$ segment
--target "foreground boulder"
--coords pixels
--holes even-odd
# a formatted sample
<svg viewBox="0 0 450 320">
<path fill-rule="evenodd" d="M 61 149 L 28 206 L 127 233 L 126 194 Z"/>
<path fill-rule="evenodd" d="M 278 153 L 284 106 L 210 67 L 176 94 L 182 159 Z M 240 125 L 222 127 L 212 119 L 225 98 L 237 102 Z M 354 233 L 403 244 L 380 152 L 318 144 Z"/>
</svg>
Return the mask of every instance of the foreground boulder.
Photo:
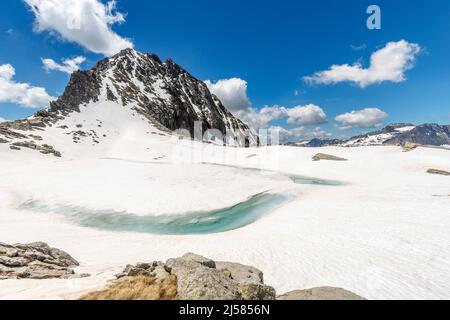
<svg viewBox="0 0 450 320">
<path fill-rule="evenodd" d="M 318 153 L 311 159 L 314 161 L 328 160 L 329 161 L 348 161 L 348 159 L 343 158 L 327 154 L 322 153 Z"/>
<path fill-rule="evenodd" d="M 324 287 L 290 292 L 276 298 L 275 289 L 264 284 L 263 273 L 256 268 L 236 263 L 215 261 L 192 253 L 189 253 L 180 258 L 170 259 L 166 262 L 139 263 L 135 265 L 128 265 L 105 290 L 90 293 L 81 297 L 80 300 L 260 300 L 364 300 L 364 298 L 343 289 L 338 288 Z"/>
<path fill-rule="evenodd" d="M 298 290 L 287 293 L 278 297 L 277 300 L 365 300 L 365 299 L 353 293 L 346 290 L 340 288 L 326 287 L 319 287 L 306 290 Z"/>
<path fill-rule="evenodd" d="M 201 300 L 275 300 L 276 294 L 275 289 L 263 283 L 263 272 L 253 267 L 227 262 L 217 262 L 201 256 L 190 253 L 180 258 L 170 259 L 165 263 L 160 262 L 142 263 L 133 266 L 129 264 L 123 272 L 117 275 L 117 281 L 114 282 L 105 290 L 88 294 L 81 298 L 86 300 L 105 299 L 145 299 L 149 300 L 158 299 Z M 129 289 L 132 285 L 140 287 L 144 283 L 150 285 L 141 294 Z"/>
<path fill-rule="evenodd" d="M 11 279 L 45 279 L 60 278 L 64 279 L 85 276 L 87 275 L 75 275 L 73 268 L 79 265 L 77 261 L 65 252 L 55 248 L 52 248 L 45 243 L 37 242 L 36 243 L 11 245 L 0 243 L 0 280 Z"/>
</svg>

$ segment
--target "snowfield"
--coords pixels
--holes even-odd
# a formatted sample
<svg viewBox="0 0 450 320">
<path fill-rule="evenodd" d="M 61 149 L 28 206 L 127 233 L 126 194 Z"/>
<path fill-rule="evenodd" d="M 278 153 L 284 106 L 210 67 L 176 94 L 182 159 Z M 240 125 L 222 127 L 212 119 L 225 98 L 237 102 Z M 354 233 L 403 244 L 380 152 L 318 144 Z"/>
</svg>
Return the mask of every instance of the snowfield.
<svg viewBox="0 0 450 320">
<path fill-rule="evenodd" d="M 0 299 L 76 299 L 84 293 L 101 288 L 128 264 L 166 259 L 193 252 L 221 261 L 233 261 L 254 266 L 262 270 L 267 284 L 274 286 L 279 295 L 291 290 L 323 286 L 342 287 L 368 299 L 450 299 L 450 181 L 449 177 L 425 173 L 430 168 L 450 171 L 450 151 L 444 149 L 420 148 L 404 153 L 400 147 L 304 148 L 281 146 L 244 149 L 183 140 L 157 128 L 136 111 L 137 105 L 131 103 L 126 107 L 106 99 L 106 87 L 104 83 L 101 99 L 80 107 L 80 112 L 71 112 L 43 130 L 20 131 L 39 145 L 48 144 L 62 154 L 60 158 L 23 147 L 19 150 L 11 150 L 9 144 L 0 142 L 0 241 L 13 244 L 41 241 L 67 252 L 80 262 L 78 272 L 91 274 L 89 278 L 64 280 L 0 280 Z M 85 208 L 87 212 L 108 211 L 144 217 L 177 216 L 194 212 L 205 212 L 232 207 L 264 192 L 286 196 L 290 200 L 274 206 L 270 212 L 251 224 L 228 232 L 197 235 L 162 235 L 143 233 L 110 231 L 82 226 L 58 212 L 62 206 Z M 340 181 L 342 185 L 332 186 L 295 183 L 291 176 L 301 176 Z M 349 161 L 312 161 L 312 157 L 319 152 L 345 158 Z M 42 203 L 51 210 L 43 212 L 22 205 L 31 201 Z M 12 144 L 25 139 L 8 138 Z"/>
<path fill-rule="evenodd" d="M 406 153 L 398 147 L 365 147 L 351 148 L 329 147 L 317 149 L 289 147 L 231 148 L 180 140 L 164 134 L 136 134 L 136 123 L 133 130 L 118 130 L 115 139 L 99 145 L 85 144 L 65 149 L 61 159 L 29 150 L 13 151 L 0 144 L 0 241 L 8 243 L 46 242 L 69 253 L 82 264 L 77 271 L 91 274 L 90 278 L 65 280 L 6 280 L 0 282 L 0 299 L 76 299 L 82 294 L 102 287 L 128 264 L 144 261 L 163 260 L 192 251 L 219 260 L 234 261 L 259 267 L 264 273 L 266 283 L 275 287 L 279 294 L 296 289 L 324 286 L 341 287 L 369 299 L 450 299 L 450 178 L 443 176 L 426 174 L 428 168 L 450 170 L 450 151 L 441 149 L 420 148 Z M 18 208 L 23 202 L 32 199 L 50 203 L 66 203 L 94 209 L 113 209 L 142 215 L 181 214 L 186 212 L 219 209 L 244 201 L 253 195 L 264 191 L 292 194 L 291 200 L 252 224 L 232 231 L 214 234 L 177 236 L 104 231 L 79 226 L 56 214 L 35 212 Z M 343 186 L 297 185 L 287 175 L 298 175 L 343 181 Z M 346 162 L 324 161 L 314 162 L 310 159 L 319 152 L 347 158 Z"/>
<path fill-rule="evenodd" d="M 77 299 L 83 294 L 101 288 L 128 264 L 173 258 L 191 251 L 219 261 L 233 261 L 254 266 L 263 270 L 266 284 L 274 286 L 279 295 L 292 290 L 323 286 L 342 287 L 368 299 L 450 299 L 450 177 L 428 174 L 429 168 L 450 171 L 450 150 L 435 148 L 418 148 L 406 153 L 399 147 L 378 146 L 307 148 L 281 146 L 254 148 L 222 147 L 223 139 L 204 144 L 173 135 L 154 119 L 174 120 L 174 114 L 183 115 L 186 124 L 196 119 L 209 119 L 212 126 L 218 116 L 223 127 L 232 129 L 234 136 L 245 137 L 247 127 L 227 112 L 219 100 L 208 92 L 206 86 L 171 62 L 162 64 L 159 59 L 127 49 L 91 70 L 102 85 L 89 81 L 91 73 L 77 74 L 78 79 L 59 101 L 57 111 L 43 110 L 53 116 L 34 116 L 34 126 L 24 121 L 1 127 L 0 146 L 0 242 L 12 244 L 41 241 L 67 252 L 80 262 L 77 272 L 91 274 L 89 278 L 64 280 L 0 280 L 0 299 Z M 162 235 L 146 233 L 109 231 L 95 227 L 86 227 L 60 213 L 62 207 L 81 208 L 89 215 L 99 211 L 132 215 L 137 220 L 186 217 L 187 213 L 202 213 L 236 207 L 262 192 L 289 199 L 270 207 L 271 211 L 252 223 L 228 232 L 194 235 Z M 342 185 L 299 184 L 294 176 L 340 181 Z M 311 161 L 316 153 L 325 153 L 345 158 L 349 161 Z M 144 82 L 136 80 L 141 69 L 153 75 Z M 387 136 L 370 137 L 362 143 L 381 143 Z M 32 202 L 46 205 L 44 212 L 23 204 Z M 79 95 L 79 88 L 85 88 L 85 95 Z"/>
</svg>

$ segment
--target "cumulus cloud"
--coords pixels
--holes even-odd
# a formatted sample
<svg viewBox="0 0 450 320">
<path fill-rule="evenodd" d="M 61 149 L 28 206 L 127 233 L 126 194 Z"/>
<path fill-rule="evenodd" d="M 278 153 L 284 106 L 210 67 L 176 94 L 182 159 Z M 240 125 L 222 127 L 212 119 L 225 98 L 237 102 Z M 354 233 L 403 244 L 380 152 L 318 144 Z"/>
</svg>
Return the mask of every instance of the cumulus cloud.
<svg viewBox="0 0 450 320">
<path fill-rule="evenodd" d="M 371 128 L 376 127 L 381 125 L 388 116 L 387 113 L 377 108 L 365 108 L 367 109 L 360 110 L 338 115 L 335 119 L 339 124 L 338 128 L 343 130 L 347 130 L 355 127 L 360 128 Z"/>
<path fill-rule="evenodd" d="M 46 31 L 57 36 L 61 39 L 79 44 L 91 52 L 102 54 L 106 56 L 112 55 L 123 49 L 133 47 L 133 42 L 120 36 L 111 29 L 113 25 L 125 22 L 125 16 L 116 10 L 116 1 L 110 1 L 105 4 L 98 0 L 24 0 L 35 15 L 35 32 L 42 32 Z"/>
<path fill-rule="evenodd" d="M 81 64 L 85 62 L 86 58 L 81 56 L 79 56 L 72 59 L 67 59 L 63 60 L 61 64 L 60 64 L 56 62 L 52 59 L 42 59 L 42 61 L 44 68 L 48 71 L 54 70 L 70 74 L 78 70 L 80 70 Z"/>
<path fill-rule="evenodd" d="M 292 142 L 296 142 L 304 140 L 310 140 L 316 138 L 323 139 L 328 138 L 332 136 L 332 134 L 327 132 L 320 127 L 316 127 L 312 129 L 304 127 L 299 127 L 291 129 L 287 129 L 279 126 L 273 126 L 268 129 L 273 132 L 274 131 L 278 132 L 280 142 L 283 143 Z"/>
<path fill-rule="evenodd" d="M 287 116 L 287 124 L 293 124 L 301 126 L 308 125 L 318 125 L 327 123 L 327 118 L 325 113 L 320 107 L 313 104 L 302 106 L 298 106 L 291 108 L 283 108 Z"/>
<path fill-rule="evenodd" d="M 259 109 L 253 107 L 247 95 L 247 82 L 239 78 L 233 78 L 229 79 L 223 79 L 214 83 L 207 79 L 205 82 L 210 91 L 220 99 L 226 108 L 257 132 L 260 129 L 268 129 L 273 121 L 281 120 L 285 120 L 288 125 L 305 126 L 318 125 L 327 123 L 327 117 L 325 113 L 320 107 L 313 104 L 301 105 L 290 108 L 277 105 L 269 106 L 265 106 Z"/>
<path fill-rule="evenodd" d="M 287 121 L 285 122 L 292 125 L 305 126 L 318 125 L 327 123 L 327 117 L 323 109 L 318 106 L 311 104 L 303 106 L 299 105 L 292 108 L 288 108 L 276 105 L 272 106 L 266 106 L 260 109 L 250 108 L 243 110 L 236 111 L 235 114 L 243 121 L 255 130 L 259 130 L 261 128 L 268 128 L 271 122 L 282 119 Z"/>
<path fill-rule="evenodd" d="M 46 107 L 50 101 L 56 99 L 48 94 L 45 88 L 32 86 L 27 83 L 19 83 L 14 81 L 15 69 L 9 63 L 4 65 L 0 65 L 0 102 L 6 102 L 15 103 L 25 107 L 36 108 Z"/>
<path fill-rule="evenodd" d="M 333 65 L 327 70 L 318 72 L 311 76 L 303 77 L 304 81 L 311 84 L 334 84 L 344 82 L 349 82 L 354 83 L 363 88 L 373 84 L 377 84 L 386 81 L 397 83 L 402 82 L 406 80 L 405 72 L 413 67 L 417 56 L 421 49 L 418 44 L 410 43 L 404 40 L 387 43 L 385 47 L 373 53 L 370 62 L 370 66 L 365 69 L 361 62 L 357 62 L 352 65 L 347 64 L 341 65 Z"/>
<path fill-rule="evenodd" d="M 282 107 L 276 106 L 267 106 L 260 109 L 250 108 L 243 110 L 239 110 L 234 112 L 234 114 L 251 128 L 257 131 L 260 129 L 266 129 L 269 127 L 269 123 L 276 120 L 280 119 L 283 115 Z"/>
<path fill-rule="evenodd" d="M 6 122 L 7 120 L 3 118 L 0 117 L 0 124 L 2 122 Z"/>
<path fill-rule="evenodd" d="M 232 78 L 228 79 L 222 79 L 214 83 L 207 79 L 205 82 L 209 90 L 214 94 L 221 100 L 225 107 L 231 111 L 242 110 L 251 107 L 251 103 L 247 95 L 247 82 L 239 78 Z"/>
</svg>

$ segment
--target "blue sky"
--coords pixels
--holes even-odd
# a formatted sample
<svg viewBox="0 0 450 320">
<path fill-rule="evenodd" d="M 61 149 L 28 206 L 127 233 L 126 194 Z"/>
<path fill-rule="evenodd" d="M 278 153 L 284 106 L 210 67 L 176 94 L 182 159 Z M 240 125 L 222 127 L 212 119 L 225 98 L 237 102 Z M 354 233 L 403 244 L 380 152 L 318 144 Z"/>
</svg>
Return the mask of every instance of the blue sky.
<svg viewBox="0 0 450 320">
<path fill-rule="evenodd" d="M 111 32 L 134 44 L 135 50 L 157 53 L 162 59 L 171 58 L 199 79 L 215 81 L 222 79 L 238 78 L 246 82 L 248 96 L 253 113 L 247 113 L 247 117 L 260 117 L 259 110 L 265 106 L 282 108 L 284 116 L 274 117 L 268 125 L 278 125 L 290 130 L 301 127 L 305 133 L 320 130 L 334 136 L 347 136 L 369 129 L 370 122 L 337 122 L 336 117 L 354 111 L 375 108 L 384 114 L 374 126 L 382 123 L 401 122 L 423 123 L 427 122 L 450 123 L 450 1 L 433 0 L 420 3 L 400 0 L 392 1 L 369 1 L 357 0 L 335 1 L 296 1 L 272 0 L 244 1 L 228 0 L 224 2 L 199 0 L 193 1 L 156 1 L 118 0 L 116 11 L 124 14 L 122 23 L 111 25 Z M 87 57 L 81 69 L 89 69 L 106 54 L 97 53 L 83 41 L 72 41 L 56 30 L 44 31 L 33 29 L 37 18 L 26 2 L 19 0 L 6 0 L 1 2 L 0 19 L 0 66 L 10 64 L 15 70 L 13 81 L 44 88 L 49 96 L 55 97 L 62 93 L 69 78 L 67 73 L 43 69 L 42 59 L 49 58 L 58 63 L 63 59 L 79 56 Z M 304 78 L 329 69 L 333 65 L 361 63 L 360 69 L 368 69 L 371 55 L 391 43 L 398 43 L 401 39 L 417 50 L 408 53 L 414 57 L 402 74 L 405 78 L 397 81 L 379 79 L 363 88 L 360 82 L 345 81 L 308 83 Z M 37 109 L 27 107 L 13 99 L 2 98 L 0 91 L 0 118 L 12 120 L 33 114 Z M 327 121 L 301 121 L 290 108 L 309 105 L 318 106 L 326 115 Z M 371 4 L 376 4 L 381 8 L 382 30 L 368 30 L 366 9 Z M 46 1 L 70 2 L 74 0 L 26 0 L 41 6 Z M 306 109 L 298 109 L 301 117 Z M 89 2 L 100 2 L 100 0 L 82 0 Z M 348 115 L 339 119 L 351 119 Z"/>
</svg>

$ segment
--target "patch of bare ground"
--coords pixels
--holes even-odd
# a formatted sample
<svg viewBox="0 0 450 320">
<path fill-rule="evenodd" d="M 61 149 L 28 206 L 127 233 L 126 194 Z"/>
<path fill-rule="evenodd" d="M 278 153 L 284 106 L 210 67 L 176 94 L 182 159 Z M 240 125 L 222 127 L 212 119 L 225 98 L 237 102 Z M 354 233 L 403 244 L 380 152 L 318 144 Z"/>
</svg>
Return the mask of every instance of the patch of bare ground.
<svg viewBox="0 0 450 320">
<path fill-rule="evenodd" d="M 144 276 L 128 277 L 124 278 L 117 282 L 115 282 L 105 289 L 100 291 L 90 293 L 81 297 L 80 300 L 178 300 L 177 287 L 177 279 L 175 275 L 170 275 L 161 282 L 158 282 L 155 277 Z"/>
</svg>

